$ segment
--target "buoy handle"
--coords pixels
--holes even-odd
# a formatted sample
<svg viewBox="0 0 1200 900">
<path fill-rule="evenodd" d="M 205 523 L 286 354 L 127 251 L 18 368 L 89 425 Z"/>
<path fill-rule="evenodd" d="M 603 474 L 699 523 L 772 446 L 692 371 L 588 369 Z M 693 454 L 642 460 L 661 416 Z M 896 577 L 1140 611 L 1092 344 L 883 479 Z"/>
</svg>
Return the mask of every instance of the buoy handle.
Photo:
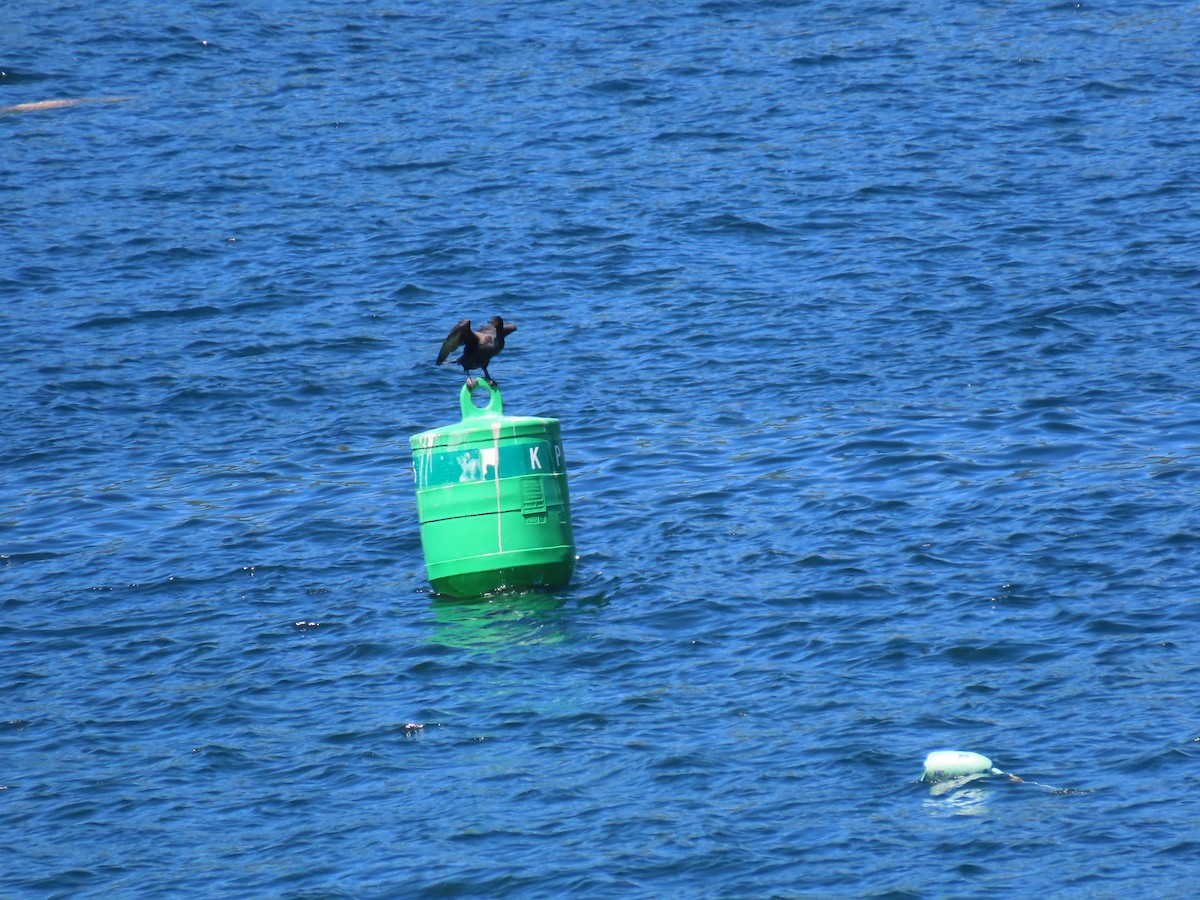
<svg viewBox="0 0 1200 900">
<path fill-rule="evenodd" d="M 483 379 L 478 379 L 475 385 L 485 387 L 489 393 L 488 403 L 482 407 L 476 406 L 472 398 L 472 390 L 465 382 L 460 392 L 460 404 L 464 420 L 481 417 L 503 416 L 503 403 L 500 389 Z"/>
</svg>

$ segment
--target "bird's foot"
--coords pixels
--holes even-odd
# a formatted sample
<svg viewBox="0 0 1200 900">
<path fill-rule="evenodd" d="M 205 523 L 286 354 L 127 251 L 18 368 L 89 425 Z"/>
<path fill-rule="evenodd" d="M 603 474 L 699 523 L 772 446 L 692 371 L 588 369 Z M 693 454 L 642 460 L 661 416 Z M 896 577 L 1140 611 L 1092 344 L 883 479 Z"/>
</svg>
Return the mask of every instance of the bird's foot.
<svg viewBox="0 0 1200 900">
<path fill-rule="evenodd" d="M 487 378 L 486 380 L 489 385 L 493 388 L 498 388 L 498 382 L 491 378 Z"/>
<path fill-rule="evenodd" d="M 474 390 L 478 383 L 478 379 L 474 377 L 468 377 L 466 380 L 466 386 L 468 390 Z"/>
</svg>

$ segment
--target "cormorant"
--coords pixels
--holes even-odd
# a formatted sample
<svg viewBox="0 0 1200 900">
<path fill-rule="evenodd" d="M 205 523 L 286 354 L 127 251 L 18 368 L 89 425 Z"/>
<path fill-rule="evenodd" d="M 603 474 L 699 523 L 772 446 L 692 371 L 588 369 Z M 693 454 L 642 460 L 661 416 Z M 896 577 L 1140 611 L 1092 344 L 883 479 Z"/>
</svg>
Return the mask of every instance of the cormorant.
<svg viewBox="0 0 1200 900">
<path fill-rule="evenodd" d="M 459 358 L 453 361 L 462 365 L 469 377 L 470 370 L 476 368 L 482 369 L 487 382 L 494 387 L 498 384 L 492 379 L 488 370 L 488 365 L 494 356 L 503 351 L 506 336 L 517 330 L 516 324 L 505 323 L 499 315 L 491 317 L 489 324 L 474 332 L 469 319 L 462 320 L 452 329 L 442 344 L 436 360 L 436 365 L 441 365 L 453 351 L 460 346 L 464 348 Z"/>
</svg>

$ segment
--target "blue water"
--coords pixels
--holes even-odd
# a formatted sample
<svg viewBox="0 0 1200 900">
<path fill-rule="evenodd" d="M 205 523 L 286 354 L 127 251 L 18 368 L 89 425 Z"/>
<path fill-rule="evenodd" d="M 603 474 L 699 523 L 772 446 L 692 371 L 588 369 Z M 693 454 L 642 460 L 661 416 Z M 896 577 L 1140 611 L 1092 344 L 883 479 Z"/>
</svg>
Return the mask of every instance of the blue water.
<svg viewBox="0 0 1200 900">
<path fill-rule="evenodd" d="M 94 102 L 0 113 L 0 421 L 0 895 L 13 896 L 1191 897 L 1200 855 L 1200 508 L 1199 10 L 1194 3 L 636 2 L 77 3 L 0 6 L 0 107 L 77 98 Z M 431 364 L 450 325 L 499 313 L 520 326 L 492 367 L 509 413 L 562 419 L 579 561 L 570 587 L 458 604 L 430 593 L 417 531 L 408 436 L 456 420 L 461 372 Z M 1001 768 L 1061 790 L 995 780 L 936 797 L 918 780 L 927 751 L 947 747 L 985 752 Z"/>
</svg>

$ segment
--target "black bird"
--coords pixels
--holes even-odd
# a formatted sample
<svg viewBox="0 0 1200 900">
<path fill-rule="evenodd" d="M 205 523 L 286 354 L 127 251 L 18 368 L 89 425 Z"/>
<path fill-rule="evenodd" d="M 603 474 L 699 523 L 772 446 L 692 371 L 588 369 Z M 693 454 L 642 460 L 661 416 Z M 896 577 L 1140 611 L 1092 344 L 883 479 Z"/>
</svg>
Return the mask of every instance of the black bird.
<svg viewBox="0 0 1200 900">
<path fill-rule="evenodd" d="M 510 323 L 506 324 L 500 316 L 493 316 L 488 325 L 483 326 L 479 331 L 472 331 L 470 320 L 464 319 L 453 328 L 443 342 L 437 357 L 436 364 L 440 366 L 454 350 L 461 346 L 464 350 L 459 358 L 453 361 L 462 365 L 468 376 L 471 369 L 481 368 L 488 383 L 494 387 L 497 383 L 492 379 L 488 370 L 488 365 L 494 356 L 503 350 L 506 336 L 517 330 L 517 325 Z"/>
</svg>

